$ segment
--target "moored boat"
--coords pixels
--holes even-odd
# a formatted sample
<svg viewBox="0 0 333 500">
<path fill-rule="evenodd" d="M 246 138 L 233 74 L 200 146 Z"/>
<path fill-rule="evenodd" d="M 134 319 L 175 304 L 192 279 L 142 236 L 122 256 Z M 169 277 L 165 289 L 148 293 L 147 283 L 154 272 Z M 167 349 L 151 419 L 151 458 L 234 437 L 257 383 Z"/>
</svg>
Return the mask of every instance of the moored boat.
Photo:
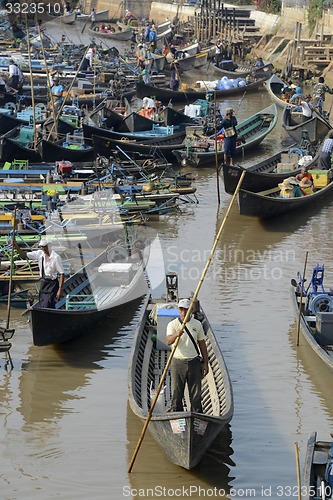
<svg viewBox="0 0 333 500">
<path fill-rule="evenodd" d="M 155 98 L 163 102 L 180 102 L 185 101 L 190 102 L 200 98 L 204 99 L 210 89 L 212 93 L 215 93 L 217 98 L 231 96 L 257 90 L 261 86 L 265 79 L 260 79 L 249 83 L 243 87 L 238 87 L 214 91 L 214 89 L 208 86 L 205 88 L 190 89 L 175 91 L 165 87 L 158 87 L 150 84 L 148 85 L 141 82 L 136 82 L 136 95 L 141 98 L 151 95 L 155 96 Z"/>
<path fill-rule="evenodd" d="M 121 41 L 126 41 L 130 40 L 133 36 L 133 31 L 131 28 L 127 28 L 127 29 L 119 31 L 106 31 L 108 32 L 97 31 L 90 29 L 88 30 L 89 32 L 92 36 L 104 39 L 109 39 Z"/>
<path fill-rule="evenodd" d="M 63 297 L 57 302 L 56 309 L 42 308 L 39 301 L 29 309 L 30 323 L 34 345 L 41 346 L 61 343 L 72 339 L 93 328 L 97 323 L 101 321 L 115 308 L 130 302 L 146 294 L 147 290 L 147 284 L 144 275 L 142 259 L 134 260 L 134 253 L 130 257 L 127 249 L 119 246 L 115 247 L 110 246 L 97 257 L 85 265 L 64 283 Z"/>
<path fill-rule="evenodd" d="M 314 143 L 324 139 L 325 137 L 332 128 L 329 122 L 321 115 L 314 110 L 312 110 L 312 115 L 309 117 L 304 115 L 302 111 L 298 111 L 298 107 L 293 107 L 289 105 L 284 109 L 282 119 L 282 125 L 292 139 L 296 142 L 300 142 L 302 138 L 302 134 L 303 130 L 307 130 L 310 141 Z"/>
<path fill-rule="evenodd" d="M 153 437 L 171 462 L 186 469 L 191 469 L 199 463 L 214 440 L 232 418 L 233 414 L 233 398 L 231 382 L 224 359 L 206 315 L 198 303 L 194 315 L 202 324 L 204 330 L 209 362 L 209 372 L 202 382 L 202 397 L 203 413 L 197 413 L 190 411 L 189 396 L 185 396 L 184 412 L 166 412 L 171 403 L 171 375 L 169 370 L 166 377 L 164 390 L 160 393 L 149 424 L 148 428 Z M 167 300 L 162 299 L 155 301 L 146 299 L 146 313 L 144 319 L 137 330 L 133 344 L 129 364 L 129 403 L 132 410 L 142 421 L 146 420 L 151 404 L 153 391 L 156 389 L 170 353 L 170 348 L 165 341 L 166 323 L 172 319 L 179 316 L 177 308 L 177 292 L 175 295 L 175 275 L 167 275 Z"/>
<path fill-rule="evenodd" d="M 308 439 L 303 471 L 302 490 L 302 500 L 311 500 L 317 498 L 323 500 L 328 499 L 332 497 L 333 479 L 332 481 L 333 473 L 333 441 L 321 441 L 317 440 L 317 432 L 312 432 Z"/>
<path fill-rule="evenodd" d="M 74 11 L 68 14 L 69 15 L 64 15 L 60 17 L 61 22 L 68 25 L 74 24 L 75 20 L 77 16 L 77 12 L 75 9 Z"/>
<path fill-rule="evenodd" d="M 278 186 L 274 188 L 254 193 L 246 190 L 241 189 L 238 194 L 238 201 L 240 214 L 254 216 L 265 219 L 279 216 L 292 211 L 301 211 L 310 206 L 318 206 L 330 201 L 333 197 L 333 182 L 328 177 L 328 171 L 322 171 L 327 173 L 327 186 L 318 186 L 313 194 L 309 194 L 305 196 L 290 198 L 280 198 L 280 189 Z M 313 172 L 319 172 L 315 170 Z"/>
<path fill-rule="evenodd" d="M 253 66 L 237 66 L 237 68 L 233 70 L 226 69 L 219 67 L 215 65 L 214 70 L 222 77 L 227 77 L 232 79 L 241 78 L 245 78 L 251 74 L 256 76 L 256 78 L 263 78 L 266 80 L 271 76 L 273 68 L 273 64 L 268 63 L 260 68 L 257 68 Z"/>
<path fill-rule="evenodd" d="M 276 187 L 280 183 L 286 178 L 297 175 L 301 169 L 298 162 L 307 152 L 300 149 L 299 153 L 293 153 L 294 148 L 292 146 L 290 149 L 279 152 L 264 160 L 249 167 L 245 168 L 239 165 L 230 166 L 222 163 L 222 169 L 225 191 L 229 194 L 233 194 L 243 171 L 245 170 L 245 175 L 242 182 L 242 189 L 249 191 L 258 192 Z M 318 160 L 316 156 L 310 161 L 311 155 L 305 165 L 309 168 Z M 279 166 L 284 167 L 279 171 Z"/>
<path fill-rule="evenodd" d="M 287 85 L 284 81 L 275 74 L 273 74 L 265 84 L 264 84 L 269 94 L 279 107 L 284 108 L 288 106 L 289 104 L 287 100 L 285 100 L 281 99 L 281 93 L 282 91 Z"/>
<path fill-rule="evenodd" d="M 300 314 L 300 330 L 305 340 L 313 350 L 329 369 L 333 371 L 333 330 L 332 326 L 333 320 L 333 296 L 330 288 L 325 289 L 324 282 L 324 265 L 317 264 L 313 269 L 310 283 L 305 288 L 304 283 L 304 277 L 298 271 L 296 278 L 291 280 L 292 287 L 291 288 L 292 300 L 296 317 L 298 318 L 301 298 L 302 294 L 302 304 Z"/>
<path fill-rule="evenodd" d="M 236 153 L 240 154 L 259 145 L 270 132 L 272 131 L 276 124 L 278 115 L 276 105 L 274 104 L 245 120 L 236 126 L 236 130 L 240 139 L 236 146 Z M 215 149 L 215 139 L 210 139 L 203 136 L 198 137 L 194 135 L 193 139 L 189 140 L 186 146 L 173 151 L 179 164 L 199 167 L 210 166 L 214 166 L 216 161 L 216 155 L 218 161 L 222 162 L 224 158 L 223 140 L 217 142 L 217 155 Z"/>
</svg>

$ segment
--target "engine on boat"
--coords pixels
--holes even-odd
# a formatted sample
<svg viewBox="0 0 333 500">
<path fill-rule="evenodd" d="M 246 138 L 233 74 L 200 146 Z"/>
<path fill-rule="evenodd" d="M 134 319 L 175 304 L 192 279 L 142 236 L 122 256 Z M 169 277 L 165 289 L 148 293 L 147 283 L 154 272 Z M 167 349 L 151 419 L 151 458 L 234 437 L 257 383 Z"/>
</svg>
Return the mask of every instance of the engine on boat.
<svg viewBox="0 0 333 500">
<path fill-rule="evenodd" d="M 308 307 L 308 313 L 315 316 L 317 312 L 333 312 L 333 297 L 323 293 L 319 294 L 311 294 L 309 298 Z"/>
</svg>

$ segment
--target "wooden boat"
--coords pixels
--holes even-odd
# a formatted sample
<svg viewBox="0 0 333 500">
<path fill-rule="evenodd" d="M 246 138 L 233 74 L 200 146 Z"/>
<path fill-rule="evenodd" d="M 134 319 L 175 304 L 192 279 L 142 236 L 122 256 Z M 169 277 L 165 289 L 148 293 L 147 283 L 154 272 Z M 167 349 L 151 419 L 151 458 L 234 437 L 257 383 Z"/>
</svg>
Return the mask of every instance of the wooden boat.
<svg viewBox="0 0 333 500">
<path fill-rule="evenodd" d="M 103 39 L 109 39 L 121 41 L 126 41 L 130 40 L 133 36 L 133 31 L 131 28 L 127 28 L 126 30 L 110 32 L 106 32 L 96 31 L 91 29 L 87 29 L 91 36 L 97 37 Z"/>
<path fill-rule="evenodd" d="M 305 287 L 304 282 L 304 278 L 299 271 L 296 278 L 291 280 L 292 287 L 291 288 L 292 299 L 296 316 L 298 319 L 300 298 L 302 291 L 302 282 L 303 284 L 303 294 L 300 321 L 300 329 L 304 338 L 312 349 L 331 371 L 333 368 L 333 330 L 332 326 L 333 318 L 333 297 L 330 288 L 325 289 L 324 284 L 324 265 L 317 264 L 313 269 L 310 283 Z"/>
<path fill-rule="evenodd" d="M 209 372 L 202 382 L 202 401 L 204 413 L 195 413 L 190 411 L 189 406 L 188 396 L 185 396 L 186 402 L 183 412 L 165 412 L 171 402 L 171 376 L 169 371 L 166 378 L 164 392 L 160 394 L 152 415 L 148 428 L 153 437 L 171 462 L 186 469 L 191 469 L 197 465 L 216 437 L 233 417 L 233 397 L 231 383 L 226 365 L 207 318 L 200 306 L 193 315 L 202 322 L 209 359 Z M 165 338 L 166 320 L 169 321 L 178 315 L 176 294 L 171 301 L 172 283 L 175 275 L 167 275 L 167 282 L 168 286 L 167 301 L 160 300 L 156 301 L 146 299 L 144 306 L 146 310 L 145 316 L 135 335 L 129 362 L 129 403 L 132 410 L 142 421 L 146 420 L 151 403 L 152 392 L 156 389 L 170 353 L 170 347 L 166 345 Z M 156 341 L 152 340 L 156 335 Z"/>
<path fill-rule="evenodd" d="M 225 191 L 229 194 L 233 194 L 243 171 L 246 172 L 242 182 L 242 189 L 249 191 L 257 192 L 267 190 L 275 187 L 286 178 L 297 175 L 300 170 L 294 162 L 293 153 L 293 146 L 290 149 L 281 151 L 262 161 L 244 169 L 244 168 L 238 165 L 231 166 L 223 164 L 222 169 Z M 282 163 L 286 168 L 289 163 L 291 168 L 282 172 L 277 172 L 277 166 Z M 312 161 L 306 165 L 310 168 L 318 160 L 315 156 Z"/>
<path fill-rule="evenodd" d="M 151 68 L 152 71 L 155 72 L 159 73 L 163 71 L 167 62 L 165 55 L 153 54 L 152 53 L 153 61 Z"/>
<path fill-rule="evenodd" d="M 44 161 L 51 162 L 65 160 L 75 163 L 92 162 L 94 158 L 93 147 L 85 145 L 76 149 L 72 149 L 63 145 L 63 141 L 58 143 L 46 139 L 42 139 L 39 143 L 37 147 L 43 162 Z"/>
<path fill-rule="evenodd" d="M 1 147 L 1 161 L 7 162 L 11 162 L 15 160 L 27 160 L 32 163 L 42 162 L 41 156 L 38 150 L 32 147 L 33 135 L 33 127 L 27 126 L 22 126 L 14 129 L 3 135 Z"/>
<path fill-rule="evenodd" d="M 295 108 L 295 107 L 288 106 L 284 108 L 282 119 L 282 125 L 292 139 L 296 142 L 300 142 L 302 137 L 302 131 L 307 130 L 311 142 L 315 143 L 325 138 L 325 137 L 332 128 L 329 122 L 322 116 L 314 110 L 312 112 L 312 116 L 309 118 L 303 115 L 301 111 L 296 111 Z"/>
<path fill-rule="evenodd" d="M 100 255 L 83 267 L 71 277 L 65 281 L 63 296 L 56 304 L 56 309 L 41 308 L 39 301 L 28 310 L 34 345 L 41 346 L 62 343 L 77 337 L 91 329 L 104 319 L 114 308 L 128 303 L 147 293 L 147 285 L 143 271 L 143 265 L 141 260 L 131 260 L 126 249 L 118 246 L 108 247 Z"/>
<path fill-rule="evenodd" d="M 147 85 L 141 82 L 136 82 L 136 93 L 137 97 L 142 98 L 151 95 L 155 96 L 155 98 L 163 102 L 181 102 L 183 101 L 192 102 L 200 98 L 204 99 L 207 94 L 207 89 L 190 89 L 175 91 L 168 88 L 151 85 Z M 225 90 L 211 90 L 215 93 L 217 98 L 231 96 L 240 94 L 244 94 L 244 92 L 250 92 L 258 89 L 265 80 L 261 79 L 248 84 L 243 87 L 232 88 Z"/>
<path fill-rule="evenodd" d="M 206 65 L 208 60 L 208 53 L 207 51 L 205 52 L 199 52 L 199 53 L 195 55 L 195 60 L 194 67 L 197 68 L 202 67 Z"/>
<path fill-rule="evenodd" d="M 282 90 L 288 85 L 274 73 L 269 79 L 269 80 L 265 82 L 265 86 L 272 99 L 274 100 L 279 107 L 283 109 L 289 105 L 288 101 L 283 100 L 280 98 Z"/>
<path fill-rule="evenodd" d="M 324 500 L 332 498 L 333 481 L 332 480 L 333 450 L 333 441 L 317 441 L 317 432 L 312 432 L 310 435 L 308 440 L 303 472 L 302 489 L 302 499 L 305 500 L 319 499 Z"/>
<path fill-rule="evenodd" d="M 255 114 L 246 120 L 236 126 L 238 134 L 245 142 L 239 142 L 236 147 L 236 151 L 238 154 L 258 146 L 273 129 L 277 122 L 278 112 L 275 104 L 274 104 Z M 188 165 L 198 167 L 211 166 L 215 165 L 216 158 L 215 145 L 215 140 L 206 138 L 202 136 L 198 139 L 195 135 L 185 148 L 185 146 L 173 151 L 178 163 L 182 165 Z M 224 156 L 223 141 L 218 142 L 217 158 L 220 163 L 224 160 Z"/>
<path fill-rule="evenodd" d="M 244 78 L 250 75 L 255 75 L 256 78 L 262 78 L 266 81 L 271 76 L 273 68 L 273 64 L 269 63 L 260 68 L 253 67 L 249 66 L 239 66 L 234 70 L 230 70 L 224 69 L 215 65 L 214 70 L 222 77 L 227 77 L 231 79 Z"/>
<path fill-rule="evenodd" d="M 101 136 L 97 136 L 93 135 L 92 138 L 95 152 L 98 152 L 99 154 L 108 158 L 113 151 L 122 150 L 129 154 L 134 153 L 139 153 L 148 156 L 164 157 L 167 161 L 174 162 L 175 158 L 173 151 L 177 148 L 183 148 L 182 142 L 185 137 L 185 131 L 182 131 L 175 134 L 155 139 L 150 139 L 143 142 L 139 142 L 123 141 Z"/>
<path fill-rule="evenodd" d="M 74 11 L 67 15 L 64 15 L 60 17 L 62 23 L 69 25 L 74 24 L 75 20 L 76 20 L 77 14 L 76 10 L 74 10 Z"/>
<path fill-rule="evenodd" d="M 285 199 L 279 197 L 280 189 L 276 187 L 268 190 L 255 193 L 245 190 L 240 189 L 238 197 L 239 208 L 240 214 L 254 216 L 262 218 L 271 218 L 282 215 L 289 212 L 298 210 L 302 211 L 309 206 L 317 206 L 333 199 L 333 182 L 330 181 L 326 187 L 319 188 L 312 194 L 297 198 L 291 198 Z"/>
<path fill-rule="evenodd" d="M 95 13 L 95 17 L 96 23 L 99 22 L 107 21 L 109 17 L 109 10 L 107 9 Z M 82 14 L 77 14 L 76 20 L 79 21 L 86 21 L 92 18 L 90 14 L 84 14 L 80 13 Z"/>
</svg>

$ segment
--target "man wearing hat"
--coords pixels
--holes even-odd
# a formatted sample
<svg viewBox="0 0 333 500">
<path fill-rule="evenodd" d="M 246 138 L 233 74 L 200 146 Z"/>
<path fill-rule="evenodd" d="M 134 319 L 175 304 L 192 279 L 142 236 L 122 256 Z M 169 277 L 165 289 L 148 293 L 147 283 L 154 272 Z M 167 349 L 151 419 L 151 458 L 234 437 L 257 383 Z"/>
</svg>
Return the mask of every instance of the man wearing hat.
<svg viewBox="0 0 333 500">
<path fill-rule="evenodd" d="M 23 259 L 27 258 L 33 260 L 37 260 L 41 278 L 39 297 L 42 307 L 55 309 L 55 301 L 60 299 L 63 293 L 64 273 L 61 257 L 53 250 L 52 251 L 51 242 L 46 238 L 41 238 L 39 245 L 39 250 L 25 252 L 14 240 L 14 245 L 20 256 Z"/>
<path fill-rule="evenodd" d="M 232 108 L 227 108 L 225 112 L 225 117 L 221 124 L 224 129 L 224 163 L 227 164 L 227 159 L 230 158 L 230 166 L 233 166 L 233 160 L 236 154 L 236 148 L 237 134 L 236 127 L 238 123 L 236 117 L 234 117 Z"/>
<path fill-rule="evenodd" d="M 202 413 L 201 394 L 201 378 L 208 373 L 208 357 L 205 339 L 202 323 L 191 316 L 182 332 L 180 327 L 183 322 L 191 303 L 190 299 L 181 299 L 178 303 L 179 318 L 174 319 L 167 325 L 166 340 L 167 344 L 171 345 L 179 338 L 178 344 L 175 351 L 171 364 L 172 400 L 170 411 L 180 412 L 184 411 L 182 402 L 184 395 L 185 385 L 187 382 L 191 406 L 191 411 Z M 203 359 L 203 365 L 201 365 L 199 354 L 200 352 Z"/>
</svg>

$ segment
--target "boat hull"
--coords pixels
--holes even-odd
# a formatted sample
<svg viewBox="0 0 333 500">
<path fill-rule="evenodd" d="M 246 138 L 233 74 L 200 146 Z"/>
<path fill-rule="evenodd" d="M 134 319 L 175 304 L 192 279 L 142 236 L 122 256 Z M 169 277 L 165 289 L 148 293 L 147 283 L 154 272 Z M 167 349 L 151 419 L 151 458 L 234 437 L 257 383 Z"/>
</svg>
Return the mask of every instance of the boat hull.
<svg viewBox="0 0 333 500">
<path fill-rule="evenodd" d="M 195 413 L 190 411 L 176 412 L 166 412 L 165 408 L 170 404 L 171 394 L 171 385 L 170 372 L 168 371 L 165 381 L 165 390 L 163 394 L 163 408 L 155 406 L 150 421 L 148 429 L 169 460 L 173 463 L 186 469 L 191 469 L 198 465 L 216 437 L 231 419 L 233 415 L 233 398 L 231 384 L 226 365 L 213 333 L 206 317 L 200 308 L 201 321 L 204 329 L 209 361 L 209 373 L 202 381 L 202 401 L 204 413 Z M 129 364 L 128 384 L 129 388 L 129 403 L 132 410 L 142 421 L 146 420 L 150 405 L 151 398 L 150 385 L 157 386 L 161 374 L 170 353 L 163 345 L 159 347 L 155 346 L 151 337 L 151 329 L 149 325 L 148 316 L 152 309 L 147 298 L 144 306 L 147 311 L 136 333 L 132 347 Z M 170 303 L 166 307 L 177 307 Z M 166 306 L 158 301 L 161 308 Z"/>
<path fill-rule="evenodd" d="M 139 98 L 143 98 L 149 95 L 154 95 L 155 98 L 163 102 L 169 102 L 171 98 L 172 102 L 184 102 L 182 101 L 190 102 L 200 98 L 205 99 L 207 93 L 207 89 L 197 90 L 176 91 L 166 88 L 158 87 L 151 85 L 147 85 L 141 82 L 136 82 L 136 93 Z M 261 79 L 244 87 L 240 87 L 224 90 L 217 90 L 215 93 L 217 98 L 230 96 L 247 93 L 248 92 L 257 90 L 265 80 Z"/>
<path fill-rule="evenodd" d="M 305 117 L 300 113 L 292 112 L 292 108 L 289 106 L 284 109 L 282 120 L 282 125 L 289 135 L 296 143 L 301 143 L 303 130 L 307 130 L 310 142 L 315 143 L 325 138 L 325 137 L 332 128 L 329 122 L 328 122 L 313 110 L 313 115 L 310 119 Z"/>
</svg>

